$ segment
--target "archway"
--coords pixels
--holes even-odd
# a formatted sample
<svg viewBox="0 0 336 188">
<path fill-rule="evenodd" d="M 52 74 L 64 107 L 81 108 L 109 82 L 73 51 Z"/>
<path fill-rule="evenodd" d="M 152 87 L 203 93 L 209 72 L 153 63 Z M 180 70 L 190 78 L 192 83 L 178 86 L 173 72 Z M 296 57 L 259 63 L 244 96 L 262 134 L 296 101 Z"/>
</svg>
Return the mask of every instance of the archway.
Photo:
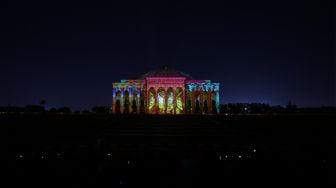
<svg viewBox="0 0 336 188">
<path fill-rule="evenodd" d="M 183 89 L 179 87 L 176 90 L 176 114 L 180 114 L 183 113 L 184 109 L 183 93 Z"/>
<path fill-rule="evenodd" d="M 173 114 L 174 112 L 174 93 L 173 88 L 168 88 L 167 93 L 167 114 Z"/>
<path fill-rule="evenodd" d="M 115 113 L 119 114 L 121 111 L 121 92 L 119 89 L 116 93 L 115 100 L 116 98 L 116 105 L 115 103 L 116 106 Z"/>
<path fill-rule="evenodd" d="M 138 93 L 137 90 L 134 89 L 132 92 L 132 113 L 137 113 L 137 97 Z"/>
<path fill-rule="evenodd" d="M 165 99 L 165 92 L 164 88 L 159 88 L 158 91 L 158 111 L 160 114 L 164 114 L 165 112 L 166 105 L 165 102 L 166 102 Z"/>
<path fill-rule="evenodd" d="M 145 92 L 145 90 L 141 90 L 140 93 L 140 113 L 145 113 L 146 111 L 146 107 L 145 107 L 147 104 L 148 103 L 144 101 L 147 101 L 145 100 L 147 96 Z"/>
<path fill-rule="evenodd" d="M 195 113 L 200 113 L 201 112 L 200 105 L 200 93 L 201 92 L 197 91 L 195 93 Z"/>
<path fill-rule="evenodd" d="M 151 113 L 156 113 L 156 109 L 155 104 L 156 104 L 156 100 L 155 95 L 156 97 L 156 92 L 154 88 L 150 88 L 148 94 L 149 95 L 148 98 L 148 112 Z"/>
<path fill-rule="evenodd" d="M 192 99 L 191 95 L 192 97 L 192 92 L 190 91 L 189 90 L 186 94 L 186 107 L 185 105 L 186 111 L 187 113 L 191 113 L 192 111 Z"/>
<path fill-rule="evenodd" d="M 129 91 L 127 90 L 125 91 L 124 92 L 124 113 L 129 113 L 129 104 L 130 106 Z"/>
<path fill-rule="evenodd" d="M 209 112 L 208 107 L 208 92 L 206 91 L 204 91 L 202 95 L 203 97 L 203 107 L 202 111 L 203 113 L 208 114 L 208 110 Z"/>
</svg>

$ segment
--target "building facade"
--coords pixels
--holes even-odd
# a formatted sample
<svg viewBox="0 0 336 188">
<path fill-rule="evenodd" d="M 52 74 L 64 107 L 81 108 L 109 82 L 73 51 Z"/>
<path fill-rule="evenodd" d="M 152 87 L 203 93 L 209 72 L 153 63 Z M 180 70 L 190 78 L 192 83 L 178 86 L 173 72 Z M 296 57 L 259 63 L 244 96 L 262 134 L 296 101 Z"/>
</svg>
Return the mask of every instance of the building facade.
<svg viewBox="0 0 336 188">
<path fill-rule="evenodd" d="M 136 80 L 122 80 L 119 82 L 111 84 L 113 88 L 112 97 L 112 113 L 137 113 L 160 114 L 215 114 L 219 113 L 219 83 L 212 83 L 211 80 L 195 80 L 189 75 L 166 67 L 148 73 Z"/>
</svg>

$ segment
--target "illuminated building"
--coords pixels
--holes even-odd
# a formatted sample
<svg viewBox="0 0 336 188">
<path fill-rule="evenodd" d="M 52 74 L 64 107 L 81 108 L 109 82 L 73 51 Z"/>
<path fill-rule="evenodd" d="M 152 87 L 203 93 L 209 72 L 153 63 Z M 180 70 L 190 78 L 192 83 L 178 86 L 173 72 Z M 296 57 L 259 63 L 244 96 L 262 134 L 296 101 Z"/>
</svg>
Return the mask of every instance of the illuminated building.
<svg viewBox="0 0 336 188">
<path fill-rule="evenodd" d="M 113 83 L 112 110 L 113 113 L 138 113 L 161 114 L 215 114 L 219 113 L 219 83 L 212 83 L 211 80 L 195 80 L 190 75 L 166 67 L 148 73 L 136 80 L 121 80 L 121 82 Z"/>
</svg>

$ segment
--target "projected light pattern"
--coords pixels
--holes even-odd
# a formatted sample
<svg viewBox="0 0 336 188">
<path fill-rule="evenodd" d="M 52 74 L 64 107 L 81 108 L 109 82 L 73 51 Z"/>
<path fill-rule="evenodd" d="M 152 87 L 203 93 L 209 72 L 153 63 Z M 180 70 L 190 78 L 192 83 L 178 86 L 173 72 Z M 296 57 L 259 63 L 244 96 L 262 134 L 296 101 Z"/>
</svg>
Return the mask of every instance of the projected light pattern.
<svg viewBox="0 0 336 188">
<path fill-rule="evenodd" d="M 174 95 L 173 90 L 174 89 L 170 88 L 168 90 L 167 96 L 168 94 L 167 103 L 167 114 L 173 114 L 174 112 Z"/>
<path fill-rule="evenodd" d="M 159 113 L 161 114 L 165 113 L 166 106 L 165 105 L 165 92 L 163 88 L 160 88 L 158 92 L 158 103 Z"/>
<path fill-rule="evenodd" d="M 219 83 L 212 83 L 211 80 L 195 80 L 188 74 L 168 68 L 163 68 L 143 75 L 140 80 L 121 80 L 121 82 L 113 83 L 112 100 L 112 112 L 115 113 L 142 113 L 141 112 L 153 114 L 185 114 L 187 113 L 192 114 L 196 113 L 201 114 L 215 114 L 219 113 Z"/>
<path fill-rule="evenodd" d="M 150 112 L 154 113 L 155 111 L 155 95 L 153 91 L 153 90 L 149 92 L 149 107 L 148 108 L 149 112 Z"/>
<path fill-rule="evenodd" d="M 180 114 L 183 113 L 183 109 L 184 111 L 183 107 L 184 107 L 182 95 L 184 94 L 182 92 L 184 91 L 180 88 L 177 88 L 176 93 L 176 114 Z"/>
</svg>

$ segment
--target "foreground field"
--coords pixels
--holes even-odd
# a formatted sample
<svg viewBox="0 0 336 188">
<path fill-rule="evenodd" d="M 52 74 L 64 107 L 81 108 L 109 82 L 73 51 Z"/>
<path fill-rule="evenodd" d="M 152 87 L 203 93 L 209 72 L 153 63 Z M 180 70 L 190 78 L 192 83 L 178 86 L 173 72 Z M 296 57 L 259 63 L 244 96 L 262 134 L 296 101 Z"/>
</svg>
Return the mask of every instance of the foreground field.
<svg viewBox="0 0 336 188">
<path fill-rule="evenodd" d="M 8 180 L 13 186 L 32 185 L 47 187 L 80 187 L 84 186 L 93 187 L 136 187 L 141 186 L 160 187 L 203 186 L 216 187 L 246 185 L 314 185 L 318 186 L 333 184 L 332 171 L 335 160 L 334 150 L 336 137 L 332 127 L 336 120 L 332 115 L 242 116 L 159 116 L 135 115 L 123 116 L 101 115 L 56 115 L 10 115 L 0 116 L 0 123 L 5 143 L 5 151 L 6 171 L 9 176 Z"/>
</svg>

